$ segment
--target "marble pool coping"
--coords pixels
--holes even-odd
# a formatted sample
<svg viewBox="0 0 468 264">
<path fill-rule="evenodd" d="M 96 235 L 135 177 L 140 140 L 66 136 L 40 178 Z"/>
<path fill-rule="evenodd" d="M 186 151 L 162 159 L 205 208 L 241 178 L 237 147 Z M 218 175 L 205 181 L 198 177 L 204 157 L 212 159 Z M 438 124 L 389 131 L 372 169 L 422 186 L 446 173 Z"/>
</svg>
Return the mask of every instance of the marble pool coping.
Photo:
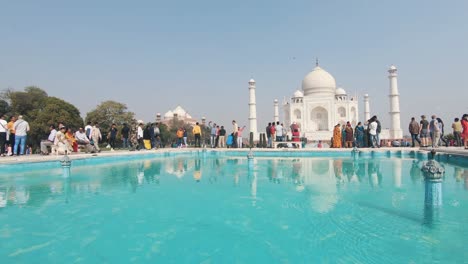
<svg viewBox="0 0 468 264">
<path fill-rule="evenodd" d="M 187 153 L 188 154 L 205 150 L 211 152 L 224 153 L 228 155 L 239 156 L 247 155 L 251 149 L 245 148 L 241 149 L 197 148 L 162 148 L 164 149 L 153 150 L 131 151 L 127 150 L 105 151 L 93 154 L 79 153 L 73 153 L 68 155 L 71 160 L 92 159 L 98 157 L 117 157 L 121 158 L 128 157 L 138 158 L 138 156 L 152 156 L 153 154 L 166 155 Z M 315 148 L 292 149 L 251 148 L 252 151 L 260 156 L 268 157 L 271 152 L 273 157 L 287 156 L 289 155 L 306 157 L 310 155 L 316 157 L 320 157 L 322 153 L 325 157 L 331 154 L 342 154 L 351 153 L 352 149 L 348 148 L 335 149 L 333 148 L 325 148 L 321 149 Z M 26 155 L 20 156 L 0 157 L 0 165 L 15 164 L 21 164 L 60 161 L 65 157 L 62 155 Z M 392 147 L 384 147 L 376 149 L 370 148 L 366 148 L 358 149 L 361 155 L 379 154 L 384 155 L 394 153 L 398 154 L 407 153 L 416 153 L 420 155 L 426 155 L 432 150 L 428 148 Z M 446 154 L 450 156 L 456 156 L 468 161 L 468 150 L 457 147 L 440 147 L 434 150 L 439 154 Z"/>
</svg>

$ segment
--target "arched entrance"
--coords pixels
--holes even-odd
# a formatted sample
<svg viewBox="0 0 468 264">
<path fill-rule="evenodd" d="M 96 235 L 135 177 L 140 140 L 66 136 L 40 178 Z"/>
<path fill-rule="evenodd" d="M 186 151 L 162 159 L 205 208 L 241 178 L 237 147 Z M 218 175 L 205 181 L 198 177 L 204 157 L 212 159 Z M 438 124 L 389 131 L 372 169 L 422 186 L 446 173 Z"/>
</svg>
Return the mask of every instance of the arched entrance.
<svg viewBox="0 0 468 264">
<path fill-rule="evenodd" d="M 315 131 L 328 131 L 328 112 L 325 108 L 321 107 L 315 107 L 311 112 L 311 123 L 313 124 L 312 129 Z"/>
</svg>

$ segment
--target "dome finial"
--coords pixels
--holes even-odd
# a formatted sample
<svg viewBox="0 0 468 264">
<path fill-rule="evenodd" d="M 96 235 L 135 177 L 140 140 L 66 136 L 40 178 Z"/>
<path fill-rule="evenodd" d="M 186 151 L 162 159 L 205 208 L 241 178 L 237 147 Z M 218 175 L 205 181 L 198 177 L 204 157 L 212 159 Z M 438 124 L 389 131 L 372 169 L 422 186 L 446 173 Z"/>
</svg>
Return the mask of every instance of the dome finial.
<svg viewBox="0 0 468 264">
<path fill-rule="evenodd" d="M 318 56 L 317 58 L 316 56 L 316 66 L 319 66 Z"/>
</svg>

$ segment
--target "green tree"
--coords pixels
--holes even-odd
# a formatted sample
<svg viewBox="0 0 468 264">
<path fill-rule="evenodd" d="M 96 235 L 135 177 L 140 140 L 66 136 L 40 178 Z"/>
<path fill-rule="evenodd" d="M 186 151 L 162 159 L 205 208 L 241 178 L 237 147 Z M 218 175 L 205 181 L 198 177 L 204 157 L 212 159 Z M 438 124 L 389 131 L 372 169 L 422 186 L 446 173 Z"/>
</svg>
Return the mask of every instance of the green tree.
<svg viewBox="0 0 468 264">
<path fill-rule="evenodd" d="M 9 114 L 11 110 L 11 108 L 7 101 L 0 99 L 0 115 L 5 114 Z"/>
<path fill-rule="evenodd" d="M 17 115 L 23 115 L 25 119 L 30 124 L 30 131 L 28 134 L 28 144 L 30 144 L 34 147 L 38 147 L 42 139 L 46 138 L 49 133 L 49 126 L 52 124 L 57 125 L 58 122 L 63 122 L 67 125 L 75 129 L 83 125 L 83 121 L 77 108 L 73 105 L 61 99 L 54 97 L 49 97 L 45 91 L 37 87 L 31 86 L 25 88 L 24 91 L 14 91 L 10 89 L 3 92 L 1 96 L 3 100 L 8 104 L 9 103 L 10 113 Z"/>
<path fill-rule="evenodd" d="M 77 130 L 79 127 L 83 127 L 83 119 L 81 118 L 79 110 L 73 105 L 61 99 L 54 97 L 49 97 L 44 100 L 42 108 L 35 110 L 34 118 L 29 118 L 30 129 L 30 139 L 34 142 L 39 142 L 47 136 L 49 132 L 49 128 L 52 124 L 56 125 L 60 122 L 73 129 L 73 130 Z"/>
<path fill-rule="evenodd" d="M 7 90 L 4 95 L 9 99 L 11 107 L 11 112 L 15 114 L 19 114 L 31 117 L 34 117 L 35 112 L 43 108 L 45 99 L 49 98 L 48 97 L 47 93 L 43 90 L 37 87 L 32 86 L 24 88 L 24 91 L 19 91 Z"/>
<path fill-rule="evenodd" d="M 125 104 L 113 101 L 105 101 L 100 104 L 93 110 L 87 113 L 85 120 L 87 122 L 96 122 L 100 125 L 101 131 L 105 133 L 109 131 L 112 124 L 115 123 L 119 127 L 124 123 L 131 124 L 135 124 L 134 116 L 133 112 L 128 111 L 127 107 Z"/>
</svg>

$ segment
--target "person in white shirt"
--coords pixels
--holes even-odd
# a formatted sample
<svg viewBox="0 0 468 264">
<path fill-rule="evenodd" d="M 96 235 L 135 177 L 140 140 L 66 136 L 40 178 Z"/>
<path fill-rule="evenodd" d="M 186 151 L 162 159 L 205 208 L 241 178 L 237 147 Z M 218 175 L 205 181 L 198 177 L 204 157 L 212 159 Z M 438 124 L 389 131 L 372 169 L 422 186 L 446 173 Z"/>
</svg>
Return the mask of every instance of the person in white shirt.
<svg viewBox="0 0 468 264">
<path fill-rule="evenodd" d="M 81 126 L 78 131 L 75 132 L 75 138 L 78 145 L 82 145 L 85 146 L 85 151 L 88 152 L 93 152 L 93 149 L 90 143 L 90 141 L 86 135 L 86 134 L 83 128 Z"/>
<path fill-rule="evenodd" d="M 88 122 L 84 129 L 85 133 L 85 135 L 89 138 L 87 139 L 91 140 L 92 131 L 93 127 L 91 126 L 91 122 Z"/>
<path fill-rule="evenodd" d="M 0 156 L 4 157 L 5 155 L 5 147 L 7 139 L 7 131 L 8 131 L 6 118 L 3 114 L 1 117 L 0 115 Z"/>
<path fill-rule="evenodd" d="M 377 144 L 377 127 L 378 125 L 375 119 L 371 119 L 370 121 L 369 128 L 369 132 L 372 144 L 372 148 L 375 148 Z"/>
<path fill-rule="evenodd" d="M 138 147 L 137 149 L 139 150 L 144 148 L 143 139 L 143 128 L 144 124 L 142 123 L 140 123 L 137 129 L 137 135 Z"/>
<path fill-rule="evenodd" d="M 14 155 L 19 152 L 17 152 L 19 146 L 20 148 L 20 153 L 19 151 L 20 156 L 25 154 L 25 150 L 27 135 L 27 133 L 30 129 L 28 122 L 24 120 L 22 115 L 20 115 L 19 117 L 18 115 L 18 120 L 14 123 L 15 135 L 15 139 L 14 152 L 13 150 Z"/>
<path fill-rule="evenodd" d="M 98 123 L 95 123 L 92 130 L 91 135 L 91 139 L 93 140 L 94 144 L 94 146 L 98 152 L 100 152 L 99 143 L 99 142 L 102 138 L 102 136 Z"/>
<path fill-rule="evenodd" d="M 277 123 L 275 127 L 276 133 L 276 141 L 283 141 L 283 127 L 278 120 Z"/>
<path fill-rule="evenodd" d="M 41 154 L 43 155 L 47 155 L 49 154 L 48 147 L 52 146 L 54 143 L 57 131 L 54 125 L 51 125 L 50 128 L 50 133 L 47 140 L 42 140 L 40 143 Z"/>
</svg>

